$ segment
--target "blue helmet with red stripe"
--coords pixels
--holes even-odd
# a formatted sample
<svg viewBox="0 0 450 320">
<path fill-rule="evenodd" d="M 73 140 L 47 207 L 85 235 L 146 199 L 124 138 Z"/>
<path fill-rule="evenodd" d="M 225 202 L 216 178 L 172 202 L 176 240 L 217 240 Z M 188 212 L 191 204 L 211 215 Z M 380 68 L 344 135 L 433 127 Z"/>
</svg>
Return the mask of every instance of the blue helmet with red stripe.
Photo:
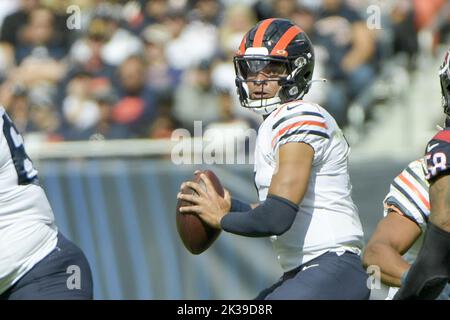
<svg viewBox="0 0 450 320">
<path fill-rule="evenodd" d="M 309 91 L 314 68 L 314 50 L 311 42 L 305 32 L 298 26 L 286 19 L 273 18 L 264 20 L 255 25 L 244 37 L 234 57 L 234 63 L 236 75 L 236 84 L 238 93 L 242 106 L 249 108 L 260 114 L 267 114 L 275 110 L 280 103 L 284 103 L 302 98 Z M 280 88 L 275 96 L 270 98 L 251 99 L 247 83 L 255 80 L 249 79 L 249 75 L 257 73 L 266 68 L 279 71 L 280 77 L 266 81 L 278 81 Z"/>
</svg>

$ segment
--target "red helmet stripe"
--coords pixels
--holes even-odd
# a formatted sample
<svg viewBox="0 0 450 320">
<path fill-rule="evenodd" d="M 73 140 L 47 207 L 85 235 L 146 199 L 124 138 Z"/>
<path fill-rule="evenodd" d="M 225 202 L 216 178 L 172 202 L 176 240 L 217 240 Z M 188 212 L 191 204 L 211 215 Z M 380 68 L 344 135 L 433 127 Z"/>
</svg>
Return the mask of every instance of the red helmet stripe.
<svg viewBox="0 0 450 320">
<path fill-rule="evenodd" d="M 277 55 L 277 51 L 286 49 L 287 45 L 300 33 L 304 31 L 299 27 L 297 26 L 292 26 L 286 31 L 276 44 L 272 50 L 270 54 L 273 55 Z"/>
<path fill-rule="evenodd" d="M 253 47 L 262 47 L 262 43 L 264 35 L 266 31 L 269 26 L 275 19 L 273 18 L 269 19 L 267 19 L 262 22 L 256 31 L 255 36 L 254 35 Z"/>
</svg>

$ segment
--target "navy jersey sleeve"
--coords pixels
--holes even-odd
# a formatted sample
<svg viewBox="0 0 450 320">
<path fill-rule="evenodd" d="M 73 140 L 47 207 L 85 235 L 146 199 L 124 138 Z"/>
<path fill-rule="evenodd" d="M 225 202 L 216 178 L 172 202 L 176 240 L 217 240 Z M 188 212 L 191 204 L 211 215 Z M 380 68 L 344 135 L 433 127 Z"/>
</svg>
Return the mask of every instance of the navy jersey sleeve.
<svg viewBox="0 0 450 320">
<path fill-rule="evenodd" d="M 429 182 L 441 175 L 446 175 L 450 173 L 450 129 L 446 129 L 441 131 L 431 139 L 426 148 L 427 174 L 426 178 Z"/>
</svg>

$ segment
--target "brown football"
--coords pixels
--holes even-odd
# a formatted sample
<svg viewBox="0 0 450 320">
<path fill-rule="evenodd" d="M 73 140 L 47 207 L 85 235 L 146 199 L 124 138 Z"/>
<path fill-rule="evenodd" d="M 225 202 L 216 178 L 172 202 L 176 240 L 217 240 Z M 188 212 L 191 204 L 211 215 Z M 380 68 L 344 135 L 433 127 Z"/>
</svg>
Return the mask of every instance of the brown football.
<svg viewBox="0 0 450 320">
<path fill-rule="evenodd" d="M 177 203 L 176 214 L 176 222 L 179 235 L 185 247 L 193 254 L 200 254 L 210 247 L 213 242 L 217 239 L 221 231 L 220 229 L 212 228 L 204 222 L 194 213 L 180 213 L 179 208 L 190 204 L 189 202 L 179 199 Z M 209 177 L 216 191 L 220 196 L 224 197 L 224 190 L 217 176 L 210 170 L 203 171 L 203 173 Z M 206 187 L 200 178 L 200 173 L 197 173 L 192 180 L 200 184 L 205 191 Z M 180 191 L 184 194 L 195 194 L 196 192 L 187 186 Z"/>
</svg>

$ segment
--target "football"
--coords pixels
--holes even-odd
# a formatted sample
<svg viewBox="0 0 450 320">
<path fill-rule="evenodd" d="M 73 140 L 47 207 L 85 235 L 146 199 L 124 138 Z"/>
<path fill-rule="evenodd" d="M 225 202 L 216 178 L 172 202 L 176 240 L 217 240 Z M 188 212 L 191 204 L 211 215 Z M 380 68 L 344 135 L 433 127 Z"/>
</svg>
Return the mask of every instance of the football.
<svg viewBox="0 0 450 320">
<path fill-rule="evenodd" d="M 220 229 L 213 228 L 205 223 L 196 215 L 192 213 L 180 213 L 179 208 L 190 204 L 189 202 L 179 199 L 177 203 L 176 214 L 176 221 L 178 233 L 186 249 L 193 254 L 200 254 L 210 247 L 213 242 L 217 239 L 221 231 Z M 194 175 L 192 181 L 199 183 L 205 191 L 206 187 L 200 177 L 200 173 L 203 173 L 209 177 L 216 191 L 220 196 L 224 197 L 224 190 L 217 176 L 211 170 L 206 170 Z M 184 194 L 195 194 L 196 192 L 187 186 L 180 191 Z"/>
</svg>

